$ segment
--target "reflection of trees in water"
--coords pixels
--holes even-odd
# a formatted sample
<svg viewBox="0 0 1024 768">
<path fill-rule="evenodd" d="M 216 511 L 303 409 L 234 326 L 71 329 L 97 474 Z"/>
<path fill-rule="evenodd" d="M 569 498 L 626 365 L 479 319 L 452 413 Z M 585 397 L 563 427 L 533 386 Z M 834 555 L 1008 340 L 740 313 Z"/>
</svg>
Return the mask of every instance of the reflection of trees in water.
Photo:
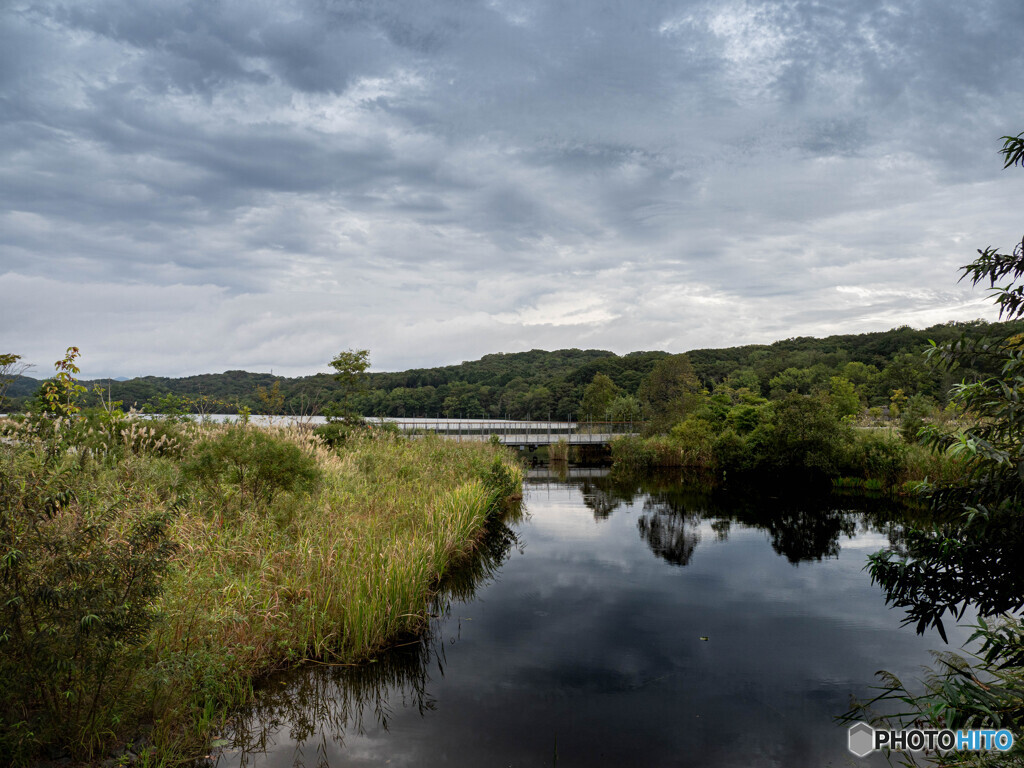
<svg viewBox="0 0 1024 768">
<path fill-rule="evenodd" d="M 765 527 L 770 537 L 773 549 L 792 563 L 819 560 L 838 557 L 841 548 L 839 538 L 841 534 L 851 539 L 856 533 L 856 514 L 841 510 L 808 511 L 800 509 L 796 510 L 781 511 L 769 521 Z"/>
<path fill-rule="evenodd" d="M 586 481 L 582 487 L 585 502 L 598 519 L 605 519 L 623 504 L 633 504 L 638 497 L 644 496 L 644 513 L 637 523 L 640 535 L 656 555 L 675 565 L 688 565 L 701 538 L 699 527 L 702 521 L 708 520 L 718 540 L 727 540 L 733 524 L 765 531 L 774 550 L 793 564 L 837 557 L 841 549 L 841 537 L 852 538 L 860 532 L 884 532 L 895 545 L 904 534 L 898 504 L 884 499 L 872 500 L 858 499 L 855 509 L 849 502 L 821 493 L 801 494 L 788 490 L 776 497 L 766 494 L 763 486 L 717 490 L 686 483 L 681 474 L 652 472 L 640 475 L 615 473 Z"/>
<path fill-rule="evenodd" d="M 699 523 L 701 518 L 693 515 L 688 516 L 648 502 L 645 506 L 645 513 L 638 519 L 637 524 L 641 537 L 648 545 L 654 554 L 674 565 L 684 566 L 688 564 L 700 540 L 700 532 L 692 526 Z"/>
<path fill-rule="evenodd" d="M 357 665 L 312 664 L 299 670 L 270 677 L 262 686 L 255 705 L 233 716 L 231 732 L 226 736 L 240 753 L 240 766 L 251 765 L 257 757 L 274 747 L 277 735 L 287 725 L 289 738 L 297 744 L 293 764 L 302 766 L 307 756 L 301 752 L 305 744 L 318 735 L 322 735 L 312 764 L 326 764 L 323 737 L 343 746 L 346 733 L 363 734 L 377 725 L 387 730 L 396 702 L 404 709 L 415 709 L 421 716 L 435 709 L 436 705 L 428 690 L 432 668 L 443 676 L 445 666 L 444 647 L 440 633 L 441 618 L 449 613 L 452 601 L 464 602 L 472 599 L 476 589 L 492 579 L 518 542 L 515 532 L 505 523 L 518 521 L 524 513 L 518 506 L 502 522 L 494 521 L 470 560 L 450 572 L 442 582 L 431 611 L 436 616 L 425 633 L 378 655 L 374 661 Z"/>
<path fill-rule="evenodd" d="M 730 520 L 726 519 L 716 519 L 711 522 L 711 527 L 715 532 L 717 541 L 726 541 L 731 530 L 732 524 Z"/>
<path fill-rule="evenodd" d="M 910 528 L 903 532 L 901 539 L 870 557 L 872 579 L 884 589 L 888 603 L 906 610 L 905 623 L 914 623 L 919 634 L 933 625 L 946 640 L 943 617 L 947 612 L 958 622 L 969 608 L 984 617 L 1024 610 L 1024 519 L 1018 509 L 999 509 L 996 513 L 969 515 Z"/>
<path fill-rule="evenodd" d="M 595 520 L 599 521 L 607 519 L 618 508 L 622 505 L 631 503 L 634 495 L 623 489 L 607 482 L 605 478 L 586 478 L 579 485 L 584 505 L 593 511 Z"/>
</svg>

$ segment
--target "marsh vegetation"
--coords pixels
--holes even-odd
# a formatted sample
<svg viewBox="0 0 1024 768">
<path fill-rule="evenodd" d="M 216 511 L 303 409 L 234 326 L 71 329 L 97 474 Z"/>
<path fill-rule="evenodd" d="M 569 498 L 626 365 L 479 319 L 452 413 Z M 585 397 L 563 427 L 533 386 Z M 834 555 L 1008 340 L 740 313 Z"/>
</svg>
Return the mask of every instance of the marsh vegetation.
<svg viewBox="0 0 1024 768">
<path fill-rule="evenodd" d="M 439 579 L 470 555 L 520 484 L 520 470 L 501 450 L 486 444 L 456 444 L 435 439 L 409 441 L 363 429 L 334 450 L 308 431 L 163 420 L 142 422 L 111 409 L 76 411 L 69 388 L 53 400 L 59 408 L 4 422 L 0 458 L 0 671 L 6 694 L 0 705 L 0 760 L 21 766 L 43 757 L 104 758 L 112 752 L 149 764 L 171 764 L 200 755 L 231 709 L 251 700 L 254 679 L 308 660 L 355 664 L 427 626 Z"/>
</svg>

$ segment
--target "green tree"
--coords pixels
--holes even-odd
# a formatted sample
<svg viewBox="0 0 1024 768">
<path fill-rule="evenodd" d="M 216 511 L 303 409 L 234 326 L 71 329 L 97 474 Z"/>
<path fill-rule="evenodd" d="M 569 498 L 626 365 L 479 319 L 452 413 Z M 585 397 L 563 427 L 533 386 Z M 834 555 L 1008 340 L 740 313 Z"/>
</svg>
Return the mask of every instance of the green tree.
<svg viewBox="0 0 1024 768">
<path fill-rule="evenodd" d="M 815 382 L 814 377 L 810 369 L 800 369 L 791 366 L 769 380 L 769 389 L 772 399 L 779 399 L 788 393 L 794 392 L 802 394 L 809 394 Z"/>
<path fill-rule="evenodd" d="M 968 427 L 952 431 L 935 426 L 925 427 L 924 438 L 936 451 L 947 451 L 968 459 L 972 469 L 969 485 L 935 490 L 928 496 L 934 510 L 953 523 L 930 530 L 911 531 L 911 558 L 886 549 L 872 557 L 872 576 L 890 591 L 890 598 L 896 605 L 908 608 L 910 620 L 916 620 L 921 631 L 931 623 L 942 631 L 941 617 L 948 611 L 959 617 L 970 601 L 985 615 L 1024 608 L 1024 401 L 1024 347 L 1020 342 L 1020 326 L 1014 326 L 1004 338 L 961 338 L 955 342 L 931 348 L 929 357 L 941 367 L 989 367 L 992 358 L 1003 362 L 999 375 L 955 385 L 949 397 L 954 406 L 972 420 Z M 962 268 L 962 279 L 989 285 L 1002 317 L 1016 321 L 1024 317 L 1021 278 L 1024 274 L 1024 241 L 1007 254 L 991 247 L 978 251 L 979 258 Z M 1021 163 L 1022 135 L 1004 138 L 1005 167 Z"/>
<path fill-rule="evenodd" d="M 643 406 L 645 419 L 648 419 L 648 431 L 654 433 L 665 433 L 675 424 L 683 420 L 688 412 L 699 403 L 704 390 L 696 376 L 692 365 L 685 354 L 676 354 L 663 358 L 657 362 L 639 387 L 638 396 Z"/>
<path fill-rule="evenodd" d="M 0 411 L 4 411 L 6 400 L 6 394 L 11 384 L 28 370 L 30 366 L 26 363 L 21 362 L 22 359 L 20 355 L 9 353 L 4 354 L 0 354 Z"/>
<path fill-rule="evenodd" d="M 854 384 L 843 377 L 834 376 L 830 378 L 829 398 L 839 417 L 856 416 L 861 412 L 861 403 Z"/>
<path fill-rule="evenodd" d="M 67 469 L 52 473 L 33 463 L 35 457 L 0 451 L 0 676 L 5 694 L 0 701 L 0 762 L 22 762 L 34 742 L 69 748 L 85 757 L 107 741 L 119 717 L 134 704 L 124 690 L 143 667 L 142 647 L 157 616 L 157 599 L 176 547 L 170 536 L 171 515 L 132 503 L 100 504 L 94 499 L 90 484 Z"/>
<path fill-rule="evenodd" d="M 601 373 L 597 373 L 585 389 L 580 407 L 581 416 L 595 420 L 603 420 L 607 418 L 610 405 L 620 391 L 610 377 Z"/>
<path fill-rule="evenodd" d="M 1024 354 L 1018 326 L 1001 339 L 962 339 L 932 349 L 931 358 L 946 367 L 974 367 L 983 360 L 1000 359 L 1003 366 L 997 375 L 956 385 L 951 401 L 973 420 L 969 427 L 953 432 L 930 426 L 923 431 L 932 448 L 968 458 L 973 472 L 964 486 L 930 489 L 927 496 L 937 521 L 931 528 L 908 528 L 902 547 L 883 550 L 870 556 L 870 574 L 885 590 L 889 602 L 906 610 L 906 622 L 916 624 L 919 632 L 934 625 L 945 639 L 942 618 L 947 613 L 958 620 L 971 605 L 981 618 L 973 638 L 982 642 L 974 664 L 950 653 L 942 657 L 944 669 L 927 678 L 925 694 L 912 695 L 895 676 L 887 675 L 887 690 L 880 698 L 911 705 L 907 720 L 921 719 L 951 728 L 1009 728 L 1018 734 L 1024 722 L 1024 622 L 1010 613 L 1024 609 L 1024 400 Z M 978 251 L 980 257 L 962 269 L 962 279 L 989 285 L 1002 317 L 1017 321 L 1024 317 L 1024 241 L 1007 254 L 991 247 Z M 1024 133 L 1004 138 L 1005 167 L 1024 163 Z M 993 765 L 997 760 L 980 754 L 975 765 Z M 1002 614 L 1002 619 L 990 624 L 984 617 Z M 853 710 L 848 716 L 863 717 L 863 710 Z"/>
<path fill-rule="evenodd" d="M 760 381 L 755 371 L 750 368 L 740 368 L 729 374 L 725 381 L 730 387 L 736 390 L 745 388 L 756 395 L 761 395 Z"/>
<path fill-rule="evenodd" d="M 641 408 L 640 403 L 636 398 L 631 395 L 620 395 L 610 402 L 607 411 L 607 416 L 611 421 L 622 422 L 630 422 L 639 421 L 641 417 Z"/>
<path fill-rule="evenodd" d="M 334 377 L 340 386 L 340 403 L 328 413 L 330 418 L 341 418 L 345 420 L 355 420 L 357 416 L 354 406 L 354 397 L 366 387 L 366 370 L 370 367 L 369 351 L 349 349 L 339 353 L 328 365 L 335 370 Z"/>
<path fill-rule="evenodd" d="M 832 477 L 837 474 L 847 446 L 852 442 L 852 429 L 841 423 L 832 404 L 822 396 L 802 395 L 790 393 L 782 399 L 771 403 L 772 419 L 772 429 L 765 458 L 767 462 L 781 469 L 810 469 Z"/>
<path fill-rule="evenodd" d="M 269 416 L 279 415 L 283 413 L 285 400 L 285 396 L 281 389 L 280 381 L 274 381 L 269 388 L 262 386 L 257 386 L 256 392 L 256 396 L 260 403 L 262 413 Z"/>
<path fill-rule="evenodd" d="M 151 414 L 156 418 L 173 422 L 185 422 L 189 420 L 192 407 L 190 399 L 186 396 L 168 392 L 154 398 L 155 402 L 146 403 L 142 408 L 143 413 Z"/>
</svg>

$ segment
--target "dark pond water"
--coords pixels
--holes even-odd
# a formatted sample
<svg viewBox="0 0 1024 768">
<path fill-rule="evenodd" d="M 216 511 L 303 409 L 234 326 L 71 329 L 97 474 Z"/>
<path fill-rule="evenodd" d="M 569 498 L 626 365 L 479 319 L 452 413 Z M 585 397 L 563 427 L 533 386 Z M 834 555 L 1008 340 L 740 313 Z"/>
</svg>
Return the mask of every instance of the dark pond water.
<svg viewBox="0 0 1024 768">
<path fill-rule="evenodd" d="M 860 760 L 847 753 L 846 732 L 833 718 L 848 709 L 852 696 L 867 697 L 881 667 L 913 680 L 933 649 L 946 648 L 935 633 L 917 636 L 886 603 L 863 569 L 866 556 L 898 537 L 899 521 L 885 507 L 848 499 L 689 492 L 669 479 L 616 482 L 593 471 L 577 470 L 561 480 L 544 470 L 528 478 L 524 518 L 495 533 L 483 558 L 454 583 L 430 635 L 358 668 L 317 667 L 269 681 L 258 708 L 243 718 L 217 768 L 240 766 L 755 766 L 886 766 L 884 758 Z M 950 646 L 959 647 L 968 632 L 950 627 Z"/>
</svg>

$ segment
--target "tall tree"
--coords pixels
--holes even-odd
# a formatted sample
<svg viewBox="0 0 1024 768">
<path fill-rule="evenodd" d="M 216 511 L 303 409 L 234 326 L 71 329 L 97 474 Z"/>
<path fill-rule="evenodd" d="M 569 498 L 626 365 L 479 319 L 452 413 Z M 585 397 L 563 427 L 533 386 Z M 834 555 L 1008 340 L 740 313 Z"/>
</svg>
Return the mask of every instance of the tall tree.
<svg viewBox="0 0 1024 768">
<path fill-rule="evenodd" d="M 361 350 L 349 349 L 339 353 L 328 365 L 335 370 L 334 377 L 339 383 L 341 391 L 340 403 L 331 410 L 330 417 L 349 419 L 355 418 L 357 414 L 353 402 L 356 394 L 366 386 L 366 370 L 370 367 L 369 350 Z"/>
<path fill-rule="evenodd" d="M 595 420 L 602 420 L 606 418 L 611 404 L 620 391 L 609 376 L 597 372 L 585 389 L 580 407 L 580 412 L 583 417 Z"/>
<path fill-rule="evenodd" d="M 660 359 L 639 386 L 638 395 L 644 410 L 644 416 L 648 421 L 648 430 L 652 432 L 666 432 L 672 426 L 683 419 L 699 400 L 704 391 L 687 356 L 683 354 L 676 354 Z"/>
</svg>

